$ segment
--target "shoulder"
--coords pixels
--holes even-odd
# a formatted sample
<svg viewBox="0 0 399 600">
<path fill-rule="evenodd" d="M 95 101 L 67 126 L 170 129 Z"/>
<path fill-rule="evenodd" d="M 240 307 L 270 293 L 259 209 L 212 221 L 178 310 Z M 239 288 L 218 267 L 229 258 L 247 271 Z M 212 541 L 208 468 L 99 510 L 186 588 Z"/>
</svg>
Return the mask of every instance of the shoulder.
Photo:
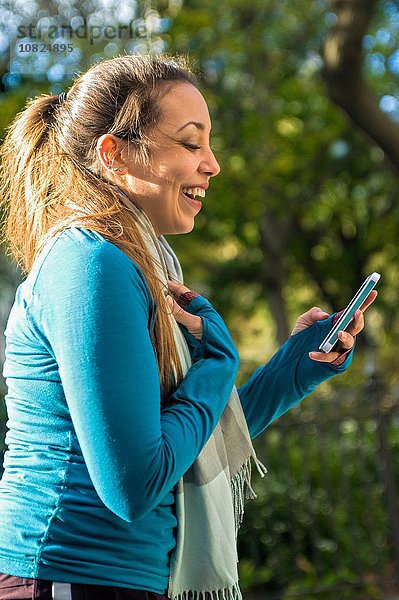
<svg viewBox="0 0 399 600">
<path fill-rule="evenodd" d="M 112 288 L 116 290 L 132 286 L 142 292 L 148 304 L 151 298 L 145 277 L 140 267 L 115 245 L 96 232 L 82 227 L 71 227 L 64 230 L 48 242 L 38 257 L 28 277 L 31 283 L 33 293 L 39 294 L 44 291 L 48 293 L 50 288 L 54 289 L 66 287 L 70 290 L 78 289 L 87 293 L 91 290 L 98 291 Z"/>
<path fill-rule="evenodd" d="M 54 236 L 46 245 L 38 258 L 39 265 L 38 272 L 44 268 L 47 268 L 56 262 L 72 264 L 76 262 L 81 265 L 83 264 L 87 265 L 94 261 L 105 262 L 112 257 L 119 264 L 128 264 L 129 258 L 115 245 L 111 243 L 98 233 L 94 231 L 81 227 L 69 227 Z"/>
</svg>

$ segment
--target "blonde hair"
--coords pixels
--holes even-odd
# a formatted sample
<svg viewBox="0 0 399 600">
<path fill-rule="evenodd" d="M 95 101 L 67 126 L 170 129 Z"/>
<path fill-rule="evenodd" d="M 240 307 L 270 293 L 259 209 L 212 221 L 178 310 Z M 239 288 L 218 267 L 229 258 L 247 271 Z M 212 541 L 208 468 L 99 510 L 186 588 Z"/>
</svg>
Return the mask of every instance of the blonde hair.
<svg viewBox="0 0 399 600">
<path fill-rule="evenodd" d="M 0 189 L 2 196 L 4 227 L 2 241 L 24 272 L 29 272 L 39 252 L 50 238 L 76 222 L 78 209 L 78 222 L 87 228 L 97 232 L 128 255 L 143 270 L 152 298 L 158 305 L 154 334 L 154 345 L 158 366 L 163 402 L 182 380 L 182 369 L 175 343 L 169 316 L 170 311 L 150 253 L 147 249 L 132 215 L 125 207 L 119 193 L 103 175 L 103 169 L 96 151 L 96 142 L 103 133 L 110 133 L 133 144 L 137 158 L 144 165 L 149 165 L 148 134 L 162 116 L 158 100 L 174 83 L 185 82 L 197 85 L 186 58 L 148 55 L 125 55 L 100 62 L 78 77 L 68 92 L 65 102 L 60 102 L 58 96 L 42 95 L 30 101 L 9 126 L 1 151 Z"/>
</svg>

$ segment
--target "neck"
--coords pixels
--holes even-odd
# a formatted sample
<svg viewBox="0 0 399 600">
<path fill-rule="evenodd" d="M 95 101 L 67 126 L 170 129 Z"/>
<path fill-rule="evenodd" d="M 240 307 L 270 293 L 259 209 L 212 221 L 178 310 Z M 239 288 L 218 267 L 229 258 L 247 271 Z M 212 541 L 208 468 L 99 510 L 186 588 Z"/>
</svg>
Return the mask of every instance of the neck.
<svg viewBox="0 0 399 600">
<path fill-rule="evenodd" d="M 115 184 L 111 184 L 112 187 L 120 193 L 123 202 L 127 208 L 134 212 L 134 210 L 139 210 L 142 214 L 146 220 L 154 236 L 158 239 L 162 234 L 155 227 L 152 222 L 150 218 L 147 214 L 142 206 L 134 202 L 124 190 Z"/>
</svg>

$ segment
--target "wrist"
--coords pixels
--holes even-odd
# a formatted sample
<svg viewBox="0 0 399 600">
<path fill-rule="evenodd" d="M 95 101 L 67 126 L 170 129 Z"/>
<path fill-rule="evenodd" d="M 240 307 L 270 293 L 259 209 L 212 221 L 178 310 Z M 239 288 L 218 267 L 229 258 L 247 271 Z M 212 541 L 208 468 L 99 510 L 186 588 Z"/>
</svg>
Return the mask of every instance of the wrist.
<svg viewBox="0 0 399 600">
<path fill-rule="evenodd" d="M 193 299 L 194 298 L 199 296 L 200 294 L 190 290 L 190 291 L 184 293 L 179 295 L 176 300 L 179 305 L 184 307 L 188 305 Z"/>
</svg>

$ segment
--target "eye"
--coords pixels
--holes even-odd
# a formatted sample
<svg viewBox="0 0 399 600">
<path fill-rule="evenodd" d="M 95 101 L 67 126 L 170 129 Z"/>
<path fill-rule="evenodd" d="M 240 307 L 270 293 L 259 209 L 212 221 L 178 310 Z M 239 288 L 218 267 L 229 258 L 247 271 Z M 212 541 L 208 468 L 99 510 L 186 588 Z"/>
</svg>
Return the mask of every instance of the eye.
<svg viewBox="0 0 399 600">
<path fill-rule="evenodd" d="M 183 143 L 182 145 L 187 148 L 194 151 L 195 150 L 199 150 L 200 148 L 200 147 L 194 144 L 187 143 Z"/>
</svg>

